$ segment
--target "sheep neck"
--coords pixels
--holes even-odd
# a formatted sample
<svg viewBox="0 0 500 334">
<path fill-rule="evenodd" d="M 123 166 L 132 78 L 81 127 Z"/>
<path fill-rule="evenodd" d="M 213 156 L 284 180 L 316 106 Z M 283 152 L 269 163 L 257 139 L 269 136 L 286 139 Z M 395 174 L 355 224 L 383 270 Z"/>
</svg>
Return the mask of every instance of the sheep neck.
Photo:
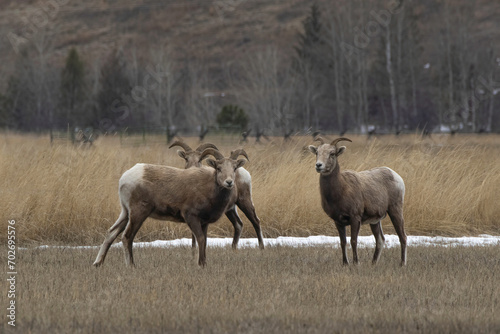
<svg viewBox="0 0 500 334">
<path fill-rule="evenodd" d="M 320 179 L 320 189 L 323 201 L 329 203 L 335 203 L 339 201 L 342 187 L 342 184 L 340 176 L 340 167 L 338 162 L 332 172 L 326 175 L 321 174 Z"/>
<path fill-rule="evenodd" d="M 217 177 L 216 173 L 214 173 L 214 177 L 215 185 L 213 194 L 214 202 L 214 206 L 211 207 L 214 209 L 225 209 L 225 208 L 230 200 L 234 192 L 234 188 L 230 189 L 224 188 L 226 187 L 220 186 L 217 182 Z"/>
<path fill-rule="evenodd" d="M 223 202 L 227 202 L 230 198 L 232 194 L 233 190 L 234 189 L 228 189 L 224 187 L 218 186 L 216 186 L 214 190 L 214 198 L 216 198 L 217 202 L 221 203 Z"/>
</svg>

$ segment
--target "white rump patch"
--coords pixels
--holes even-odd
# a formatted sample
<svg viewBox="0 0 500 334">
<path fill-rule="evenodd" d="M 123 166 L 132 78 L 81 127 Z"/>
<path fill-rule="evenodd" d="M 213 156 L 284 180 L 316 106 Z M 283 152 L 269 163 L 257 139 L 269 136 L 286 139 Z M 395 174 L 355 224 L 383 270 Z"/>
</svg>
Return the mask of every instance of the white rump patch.
<svg viewBox="0 0 500 334">
<path fill-rule="evenodd" d="M 239 168 L 238 168 L 236 172 L 237 176 L 241 182 L 247 184 L 251 184 L 251 176 L 250 174 L 245 168 L 241 167 Z"/>
<path fill-rule="evenodd" d="M 134 166 L 128 170 L 124 172 L 119 181 L 119 195 L 122 203 L 129 203 L 130 196 L 133 189 L 135 189 L 135 186 L 141 183 L 143 179 L 144 172 L 144 168 L 145 164 L 139 163 Z"/>
<path fill-rule="evenodd" d="M 405 190 L 405 185 L 403 180 L 401 176 L 389 167 L 384 167 L 386 168 L 391 171 L 391 172 L 393 175 L 395 181 L 399 189 L 402 193 L 403 198 L 404 198 Z"/>
<path fill-rule="evenodd" d="M 145 164 L 141 163 L 138 163 L 128 170 L 124 172 L 120 179 L 120 185 L 125 184 L 134 184 L 143 179 L 144 171 Z"/>
</svg>

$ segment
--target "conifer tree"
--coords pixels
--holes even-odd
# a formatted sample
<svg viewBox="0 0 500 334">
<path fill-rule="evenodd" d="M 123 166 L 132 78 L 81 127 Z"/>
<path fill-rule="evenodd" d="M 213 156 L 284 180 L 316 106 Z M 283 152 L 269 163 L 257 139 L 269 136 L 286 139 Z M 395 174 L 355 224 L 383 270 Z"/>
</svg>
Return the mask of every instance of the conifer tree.
<svg viewBox="0 0 500 334">
<path fill-rule="evenodd" d="M 131 84 L 126 74 L 127 65 L 124 54 L 119 50 L 111 53 L 101 68 L 100 79 L 100 89 L 97 95 L 95 112 L 93 121 L 103 132 L 110 131 L 129 125 L 135 125 L 132 119 L 132 111 L 137 109 L 137 103 L 131 96 Z"/>
<path fill-rule="evenodd" d="M 320 10 L 318 5 L 315 2 L 311 7 L 309 15 L 303 20 L 303 24 L 304 32 L 298 34 L 299 46 L 295 48 L 297 54 L 300 59 L 304 59 L 313 60 L 315 50 L 321 43 L 321 34 L 322 26 L 320 20 Z"/>
<path fill-rule="evenodd" d="M 222 109 L 217 115 L 217 123 L 222 127 L 226 129 L 234 129 L 239 131 L 246 130 L 248 123 L 248 117 L 243 109 L 235 105 L 225 105 Z"/>
<path fill-rule="evenodd" d="M 61 118 L 65 121 L 62 125 L 67 126 L 67 124 L 76 125 L 75 123 L 84 121 L 84 117 L 82 108 L 85 98 L 85 73 L 84 64 L 75 48 L 72 48 L 67 55 L 65 66 L 61 73 Z"/>
<path fill-rule="evenodd" d="M 324 94 L 324 85 L 326 64 L 324 56 L 324 45 L 322 35 L 322 25 L 320 19 L 320 8 L 315 2 L 311 7 L 308 16 L 302 21 L 304 32 L 297 35 L 298 45 L 295 49 L 297 54 L 293 64 L 293 68 L 296 75 L 300 78 L 296 87 L 296 105 L 300 105 L 301 112 L 297 115 L 298 122 L 302 123 L 298 126 L 306 128 L 313 126 L 318 127 L 319 123 L 318 106 Z"/>
</svg>

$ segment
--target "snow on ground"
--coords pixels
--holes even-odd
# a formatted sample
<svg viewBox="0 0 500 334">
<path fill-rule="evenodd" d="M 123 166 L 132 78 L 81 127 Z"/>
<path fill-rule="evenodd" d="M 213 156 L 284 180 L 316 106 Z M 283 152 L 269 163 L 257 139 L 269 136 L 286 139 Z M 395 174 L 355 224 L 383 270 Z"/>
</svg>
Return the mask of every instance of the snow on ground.
<svg viewBox="0 0 500 334">
<path fill-rule="evenodd" d="M 500 236 L 493 236 L 484 234 L 476 237 L 463 237 L 453 238 L 447 237 L 407 236 L 407 243 L 409 247 L 416 246 L 438 246 L 445 247 L 464 246 L 468 247 L 477 246 L 500 246 Z M 336 248 L 340 248 L 340 242 L 338 236 L 311 236 L 309 237 L 289 237 L 265 238 L 264 241 L 265 246 L 286 246 L 297 247 L 320 246 L 328 246 Z M 140 242 L 134 243 L 134 247 L 160 247 L 164 248 L 175 247 L 191 247 L 191 238 L 183 238 L 174 240 L 159 240 L 151 242 Z M 232 243 L 232 238 L 208 238 L 208 247 L 230 247 Z M 373 236 L 360 236 L 358 239 L 358 247 L 375 247 L 375 240 Z M 244 238 L 239 241 L 239 248 L 247 248 L 258 247 L 258 242 L 256 238 Z M 399 240 L 397 235 L 385 235 L 386 242 L 385 247 L 399 247 Z M 75 247 L 59 246 L 40 246 L 39 248 L 61 247 L 66 248 L 97 248 L 100 246 L 79 246 Z M 113 247 L 121 246 L 121 243 L 115 243 Z M 348 236 L 347 240 L 348 244 L 350 239 Z"/>
<path fill-rule="evenodd" d="M 461 237 L 457 238 L 439 237 L 411 236 L 407 236 L 407 244 L 409 247 L 414 246 L 442 246 L 446 247 L 455 246 L 481 246 L 496 245 L 500 246 L 500 236 L 481 235 L 477 237 Z M 331 246 L 336 248 L 340 247 L 340 242 L 338 237 L 334 236 L 312 236 L 308 237 L 291 237 L 265 238 L 264 241 L 265 246 L 289 246 L 296 247 L 319 246 Z M 191 246 L 191 238 L 182 238 L 184 239 L 170 240 L 166 241 L 160 240 L 152 242 L 137 243 L 133 244 L 138 247 L 162 247 Z M 231 246 L 232 238 L 209 238 L 207 247 L 220 247 Z M 358 239 L 358 247 L 375 247 L 375 240 L 373 236 L 360 236 Z M 252 247 L 258 247 L 258 242 L 256 238 L 246 238 L 239 241 L 239 247 L 243 248 Z M 397 235 L 385 235 L 386 242 L 384 247 L 399 247 L 399 240 Z M 348 244 L 350 240 L 348 236 L 347 240 Z"/>
</svg>

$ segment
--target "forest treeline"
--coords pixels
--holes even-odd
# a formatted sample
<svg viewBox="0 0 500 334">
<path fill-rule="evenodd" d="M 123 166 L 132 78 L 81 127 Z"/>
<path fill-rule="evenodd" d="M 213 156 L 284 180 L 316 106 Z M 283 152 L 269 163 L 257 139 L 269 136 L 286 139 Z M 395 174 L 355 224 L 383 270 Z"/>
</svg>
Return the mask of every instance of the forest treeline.
<svg viewBox="0 0 500 334">
<path fill-rule="evenodd" d="M 24 48 L 16 58 L 13 74 L 6 78 L 5 89 L 0 92 L 0 127 L 17 131 L 43 131 L 91 127 L 105 134 L 126 129 L 161 128 L 171 132 L 202 133 L 210 129 L 232 129 L 277 135 L 308 131 L 367 132 L 441 131 L 486 132 L 500 131 L 500 51 L 494 41 L 477 37 L 480 23 L 475 15 L 477 3 L 473 1 L 457 4 L 452 0 L 435 1 L 431 9 L 416 1 L 345 1 L 314 3 L 303 16 L 302 27 L 286 51 L 272 44 L 252 50 L 246 57 L 221 63 L 219 67 L 208 66 L 202 61 L 177 56 L 168 43 L 152 43 L 148 51 L 127 47 L 117 48 L 104 57 L 84 58 L 77 46 L 69 48 L 63 65 L 51 61 L 51 44 L 41 31 L 30 47 Z M 432 20 L 433 32 L 423 28 Z"/>
</svg>

